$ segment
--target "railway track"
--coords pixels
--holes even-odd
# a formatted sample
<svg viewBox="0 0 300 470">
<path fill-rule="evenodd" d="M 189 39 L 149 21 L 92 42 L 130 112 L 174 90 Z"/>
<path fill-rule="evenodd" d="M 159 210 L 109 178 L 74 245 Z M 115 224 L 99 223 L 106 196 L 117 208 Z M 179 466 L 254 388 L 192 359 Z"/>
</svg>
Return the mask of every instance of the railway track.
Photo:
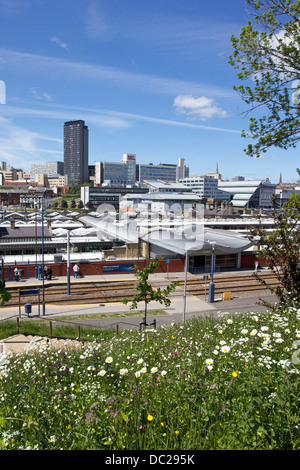
<svg viewBox="0 0 300 470">
<path fill-rule="evenodd" d="M 45 302 L 50 303 L 55 305 L 70 304 L 70 303 L 77 304 L 100 303 L 119 302 L 126 298 L 130 300 L 136 294 L 135 283 L 134 281 L 109 281 L 107 282 L 94 282 L 75 284 L 71 284 L 70 291 L 70 295 L 67 295 L 67 287 L 66 283 L 58 284 L 51 284 L 45 283 L 44 290 L 44 294 Z M 4 306 L 10 307 L 19 304 L 19 287 L 12 287 L 7 289 L 10 293 L 12 297 Z M 37 304 L 37 294 L 22 296 L 21 304 L 29 302 L 27 303 Z M 20 289 L 25 291 L 37 288 L 31 286 L 30 289 L 25 287 Z M 40 289 L 40 299 L 42 299 L 42 286 L 38 286 Z"/>
<path fill-rule="evenodd" d="M 236 278 L 233 276 L 220 276 L 214 278 L 215 288 L 215 294 L 221 294 L 225 292 L 237 293 L 262 291 L 266 290 L 266 287 L 260 284 L 254 276 L 255 275 L 247 275 L 243 276 L 236 276 Z M 200 296 L 205 295 L 205 289 L 208 290 L 208 286 L 210 281 L 208 280 L 205 288 L 205 282 L 202 278 L 200 282 L 194 279 L 187 282 L 187 293 L 191 295 Z M 279 283 L 277 277 L 273 274 L 266 274 L 264 275 L 260 275 L 266 282 L 270 287 L 276 287 Z M 182 288 L 184 287 L 184 281 L 179 281 Z"/>
<path fill-rule="evenodd" d="M 71 283 L 70 288 L 70 295 L 67 295 L 67 287 L 66 283 L 52 283 L 46 282 L 44 286 L 44 294 L 45 302 L 58 305 L 69 304 L 81 304 L 104 303 L 121 302 L 125 297 L 130 301 L 137 292 L 135 288 L 136 280 L 122 281 L 118 281 L 107 281 Z M 215 294 L 222 294 L 227 291 L 233 293 L 260 292 L 266 290 L 256 279 L 252 273 L 248 275 L 240 275 L 234 276 L 218 275 L 214 277 L 215 289 Z M 187 280 L 187 294 L 197 296 L 203 296 L 208 292 L 209 280 L 205 283 L 202 276 Z M 7 289 L 11 294 L 12 298 L 2 308 L 19 305 L 19 290 L 23 290 L 36 289 L 36 286 L 24 287 L 21 288 L 17 287 L 11 287 Z M 183 275 L 175 279 L 179 284 L 175 292 L 171 292 L 171 297 L 180 297 L 183 295 L 184 283 Z M 276 287 L 278 283 L 276 276 L 272 274 L 261 275 L 271 287 Z M 37 295 L 22 296 L 21 304 L 27 303 L 37 304 Z M 154 279 L 152 283 L 154 287 L 163 287 L 162 282 Z M 40 298 L 42 301 L 42 286 L 39 286 L 40 290 Z M 169 281 L 165 280 L 166 286 Z"/>
</svg>

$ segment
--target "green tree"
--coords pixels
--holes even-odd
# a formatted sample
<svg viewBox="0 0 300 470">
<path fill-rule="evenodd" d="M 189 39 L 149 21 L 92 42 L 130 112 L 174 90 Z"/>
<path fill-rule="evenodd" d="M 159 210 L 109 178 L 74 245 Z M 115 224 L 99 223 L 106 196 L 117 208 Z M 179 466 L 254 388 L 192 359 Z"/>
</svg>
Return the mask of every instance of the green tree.
<svg viewBox="0 0 300 470">
<path fill-rule="evenodd" d="M 89 210 L 92 210 L 93 208 L 93 203 L 90 201 L 88 201 L 85 206 L 87 206 L 85 207 Z"/>
<path fill-rule="evenodd" d="M 268 266 L 276 276 L 279 284 L 275 287 L 269 286 L 267 282 L 256 273 L 255 275 L 258 281 L 278 297 L 279 305 L 300 304 L 300 194 L 293 193 L 287 202 L 280 211 L 275 208 L 275 199 L 273 199 L 273 208 L 274 230 L 270 233 L 265 229 L 261 227 L 252 230 L 252 235 L 259 238 L 261 247 L 257 256 L 259 260 L 263 256 Z M 271 304 L 265 301 L 260 301 L 269 308 L 273 307 Z M 300 175 L 300 170 L 297 171 Z"/>
<path fill-rule="evenodd" d="M 153 274 L 158 267 L 161 260 L 153 260 L 155 261 L 150 261 L 144 269 L 140 270 L 138 264 L 135 266 L 136 270 L 135 275 L 139 281 L 135 286 L 138 293 L 133 297 L 132 302 L 130 309 L 136 309 L 139 302 L 144 302 L 144 315 L 143 322 L 144 326 L 147 326 L 147 310 L 148 304 L 152 301 L 157 301 L 161 304 L 165 304 L 163 305 L 168 306 L 172 303 L 168 297 L 171 291 L 175 290 L 178 283 L 176 282 L 172 283 L 162 290 L 161 288 L 154 289 L 149 282 L 149 275 Z M 130 301 L 125 298 L 122 302 L 126 304 Z"/>
<path fill-rule="evenodd" d="M 300 64 L 300 30 L 299 26 L 300 0 L 245 0 L 251 18 L 241 30 L 239 37 L 232 36 L 231 39 L 234 52 L 229 58 L 229 63 L 239 70 L 237 77 L 241 80 L 247 81 L 247 84 L 233 87 L 240 93 L 242 99 L 250 106 L 245 115 L 255 111 L 257 118 L 250 117 L 249 133 L 243 131 L 242 136 L 251 137 L 257 141 L 254 145 L 249 144 L 245 150 L 248 155 L 258 157 L 272 146 L 285 149 L 295 147 L 300 138 Z"/>
<path fill-rule="evenodd" d="M 66 200 L 64 199 L 62 199 L 61 204 L 61 208 L 65 210 L 68 208 L 68 204 Z"/>
<path fill-rule="evenodd" d="M 9 301 L 11 297 L 11 295 L 6 289 L 5 282 L 4 280 L 0 280 L 0 308 L 4 303 Z"/>
</svg>

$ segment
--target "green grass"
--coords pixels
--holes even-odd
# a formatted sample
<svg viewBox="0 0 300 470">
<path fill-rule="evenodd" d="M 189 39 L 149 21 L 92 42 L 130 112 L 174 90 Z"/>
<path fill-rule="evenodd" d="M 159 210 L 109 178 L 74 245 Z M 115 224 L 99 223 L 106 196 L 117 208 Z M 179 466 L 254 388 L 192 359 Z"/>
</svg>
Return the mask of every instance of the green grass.
<svg viewBox="0 0 300 470">
<path fill-rule="evenodd" d="M 57 321 L 58 320 L 66 320 L 70 321 L 85 320 L 111 318 L 123 318 L 139 316 L 143 318 L 144 312 L 143 310 L 132 310 L 130 311 L 111 314 L 94 314 L 71 316 L 55 317 Z M 147 314 L 149 315 L 147 316 L 152 316 L 169 315 L 166 311 L 158 309 L 159 310 L 148 310 Z"/>
<path fill-rule="evenodd" d="M 49 336 L 50 332 L 50 322 L 41 320 L 31 320 L 27 319 L 19 323 L 19 333 L 24 335 L 39 336 Z M 61 320 L 57 318 L 52 321 L 52 335 L 55 336 L 75 338 L 78 336 L 78 326 L 77 324 Z M 97 328 L 84 325 L 80 325 L 80 337 L 83 339 L 88 339 L 92 337 L 95 340 L 100 341 L 110 339 L 115 335 L 115 330 L 111 328 L 107 329 Z M 17 332 L 17 325 L 15 321 L 7 320 L 0 323 L 0 341 L 16 334 Z"/>
<path fill-rule="evenodd" d="M 300 369 L 299 364 L 300 308 L 288 308 L 275 312 L 239 314 L 190 320 L 185 323 L 143 331 L 122 331 L 119 336 L 103 342 L 84 343 L 80 350 L 70 348 L 57 350 L 42 346 L 23 355 L 2 357 L 0 364 L 0 449 L 47 449 L 148 450 L 298 450 L 300 446 Z"/>
<path fill-rule="evenodd" d="M 141 316 L 141 321 L 145 311 L 139 310 L 110 314 L 94 314 L 57 317 L 52 322 L 55 335 L 65 337 L 77 337 L 77 325 L 72 326 L 72 322 L 77 322 L 83 320 L 94 320 L 106 318 L 124 318 L 136 316 Z M 26 319 L 23 321 L 19 322 L 19 332 L 20 334 L 36 336 L 49 336 L 49 321 Z M 112 338 L 115 332 L 114 328 L 108 329 L 103 329 L 94 327 L 90 327 L 86 325 L 80 325 L 81 330 L 85 337 L 93 337 L 98 340 Z M 17 325 L 16 321 L 10 320 L 5 320 L 0 323 L 0 341 L 16 334 L 17 330 Z M 152 316 L 169 315 L 166 311 L 158 309 L 156 310 L 149 310 L 147 315 Z"/>
</svg>

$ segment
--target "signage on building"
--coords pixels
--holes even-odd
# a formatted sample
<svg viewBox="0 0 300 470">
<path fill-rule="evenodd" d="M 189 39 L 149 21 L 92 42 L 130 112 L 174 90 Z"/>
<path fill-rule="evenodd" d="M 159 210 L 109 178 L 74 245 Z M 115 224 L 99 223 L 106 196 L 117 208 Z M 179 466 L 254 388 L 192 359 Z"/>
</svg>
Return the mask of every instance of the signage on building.
<svg viewBox="0 0 300 470">
<path fill-rule="evenodd" d="M 132 263 L 125 263 L 123 264 L 111 264 L 103 265 L 103 273 L 116 272 L 130 272 L 134 271 L 134 264 Z"/>
</svg>

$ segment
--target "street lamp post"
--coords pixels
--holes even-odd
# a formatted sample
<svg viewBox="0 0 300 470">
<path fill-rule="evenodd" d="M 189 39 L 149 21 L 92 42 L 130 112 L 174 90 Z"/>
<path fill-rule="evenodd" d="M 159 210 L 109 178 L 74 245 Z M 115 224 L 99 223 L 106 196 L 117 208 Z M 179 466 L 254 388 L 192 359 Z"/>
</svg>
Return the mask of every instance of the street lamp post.
<svg viewBox="0 0 300 470">
<path fill-rule="evenodd" d="M 37 202 L 38 201 L 34 200 L 35 212 L 35 275 L 36 279 L 38 277 L 37 262 Z"/>
<path fill-rule="evenodd" d="M 141 241 L 140 236 L 140 227 L 141 226 L 137 225 L 138 237 L 138 263 L 139 265 L 140 251 L 140 245 Z"/>
<path fill-rule="evenodd" d="M 186 299 L 187 281 L 187 277 L 188 263 L 189 257 L 188 250 L 186 251 L 185 260 L 185 276 L 184 289 L 183 306 L 183 316 L 182 320 L 184 324 L 185 323 L 186 309 Z"/>
<path fill-rule="evenodd" d="M 209 286 L 209 301 L 210 303 L 214 302 L 215 285 L 213 280 L 214 268 L 214 256 L 215 242 L 209 242 L 212 248 L 211 259 L 211 280 Z"/>
<path fill-rule="evenodd" d="M 70 233 L 68 229 L 67 234 L 67 295 L 70 295 Z"/>
<path fill-rule="evenodd" d="M 44 208 L 43 205 L 41 210 L 42 212 L 42 290 L 42 314 L 45 315 L 45 294 L 44 283 L 45 279 L 44 258 L 44 214 Z"/>
</svg>

